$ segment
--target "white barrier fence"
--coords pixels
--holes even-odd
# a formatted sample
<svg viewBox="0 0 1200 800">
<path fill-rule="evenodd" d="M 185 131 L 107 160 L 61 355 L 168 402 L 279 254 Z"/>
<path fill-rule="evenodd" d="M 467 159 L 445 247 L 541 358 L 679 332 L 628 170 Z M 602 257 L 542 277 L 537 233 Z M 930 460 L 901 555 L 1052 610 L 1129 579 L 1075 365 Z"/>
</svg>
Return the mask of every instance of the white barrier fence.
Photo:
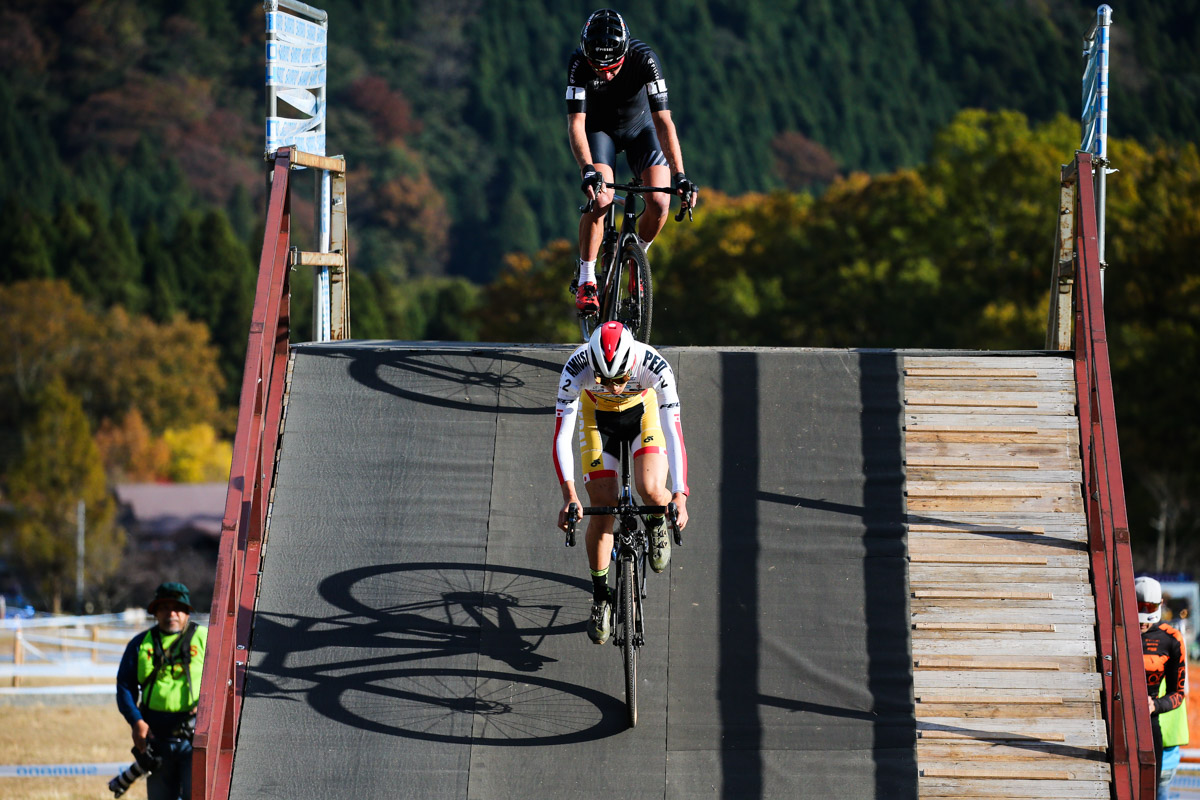
<svg viewBox="0 0 1200 800">
<path fill-rule="evenodd" d="M 132 609 L 120 614 L 95 615 L 71 617 L 41 617 L 26 619 L 7 619 L 0 622 L 0 679 L 13 689 L 0 689 L 0 693 L 9 694 L 18 688 L 21 692 L 70 693 L 71 689 L 81 687 L 57 686 L 21 687 L 22 678 L 62 680 L 115 680 L 120 659 L 130 638 L 153 625 L 154 619 L 142 609 Z M 192 619 L 201 624 L 207 624 L 207 615 L 193 615 Z"/>
</svg>

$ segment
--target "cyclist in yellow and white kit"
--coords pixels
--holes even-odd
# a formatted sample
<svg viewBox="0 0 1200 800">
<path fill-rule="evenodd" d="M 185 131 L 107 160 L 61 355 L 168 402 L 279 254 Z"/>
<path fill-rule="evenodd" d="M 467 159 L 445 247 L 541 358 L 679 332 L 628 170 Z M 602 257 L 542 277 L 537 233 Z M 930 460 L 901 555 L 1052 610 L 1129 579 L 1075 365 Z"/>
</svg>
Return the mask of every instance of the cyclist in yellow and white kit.
<svg viewBox="0 0 1200 800">
<path fill-rule="evenodd" d="M 592 506 L 614 506 L 618 500 L 619 449 L 624 442 L 631 442 L 632 470 L 636 490 L 645 505 L 677 504 L 679 529 L 687 524 L 687 459 L 680 419 L 680 405 L 674 374 L 669 364 L 652 346 L 636 341 L 620 322 L 608 322 L 597 328 L 588 342 L 574 351 L 562 370 L 557 397 L 553 458 L 564 501 L 558 520 L 559 528 L 567 529 L 567 510 L 571 502 L 581 506 L 575 487 L 572 436 L 578 430 L 585 483 Z M 593 583 L 593 605 L 587 631 L 593 642 L 603 645 L 612 631 L 612 604 L 606 579 L 613 547 L 613 516 L 590 516 L 585 540 Z M 670 561 L 670 543 L 663 516 L 647 516 L 650 567 L 660 574 Z M 667 489 L 668 467 L 671 481 Z"/>
</svg>

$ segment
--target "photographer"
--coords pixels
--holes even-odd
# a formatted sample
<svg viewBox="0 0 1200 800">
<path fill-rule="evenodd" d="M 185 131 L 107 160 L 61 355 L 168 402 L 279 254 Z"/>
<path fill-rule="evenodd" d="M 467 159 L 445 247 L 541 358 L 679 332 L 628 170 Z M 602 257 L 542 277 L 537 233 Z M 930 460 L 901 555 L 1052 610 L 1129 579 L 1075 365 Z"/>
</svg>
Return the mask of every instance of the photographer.
<svg viewBox="0 0 1200 800">
<path fill-rule="evenodd" d="M 190 621 L 191 607 L 189 590 L 180 582 L 165 582 L 158 587 L 148 610 L 156 619 L 157 625 L 133 638 L 127 646 L 119 667 L 117 679 L 117 706 L 130 725 L 136 754 L 152 754 L 152 764 L 147 786 L 148 800 L 188 800 L 191 795 L 192 736 L 199 695 L 207 633 L 207 629 Z"/>
</svg>

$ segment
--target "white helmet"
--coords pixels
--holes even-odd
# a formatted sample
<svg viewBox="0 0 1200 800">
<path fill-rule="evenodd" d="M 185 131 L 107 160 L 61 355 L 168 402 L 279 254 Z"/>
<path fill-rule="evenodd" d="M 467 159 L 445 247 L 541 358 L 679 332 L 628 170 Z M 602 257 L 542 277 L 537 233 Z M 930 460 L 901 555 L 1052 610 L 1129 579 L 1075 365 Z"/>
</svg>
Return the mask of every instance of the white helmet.
<svg viewBox="0 0 1200 800">
<path fill-rule="evenodd" d="M 628 378 L 634 366 L 633 337 L 623 324 L 613 321 L 607 322 L 595 329 L 590 338 L 588 348 L 589 361 L 598 380 L 619 381 Z"/>
<path fill-rule="evenodd" d="M 1161 584 L 1153 578 L 1142 576 L 1135 579 L 1135 589 L 1138 605 L 1138 618 L 1140 624 L 1154 624 L 1159 622 L 1161 618 L 1161 607 L 1163 599 Z"/>
</svg>

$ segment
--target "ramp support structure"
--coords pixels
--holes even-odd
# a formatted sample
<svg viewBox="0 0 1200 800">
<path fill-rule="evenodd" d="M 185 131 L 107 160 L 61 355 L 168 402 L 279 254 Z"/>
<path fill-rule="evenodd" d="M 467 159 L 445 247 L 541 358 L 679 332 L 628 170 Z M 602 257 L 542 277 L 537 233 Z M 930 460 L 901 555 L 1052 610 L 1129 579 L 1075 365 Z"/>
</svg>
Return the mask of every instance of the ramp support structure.
<svg viewBox="0 0 1200 800">
<path fill-rule="evenodd" d="M 250 640 L 250 625 L 257 594 L 261 554 L 273 481 L 287 365 L 290 322 L 289 282 L 291 217 L 289 176 L 295 153 L 285 146 L 273 155 L 272 178 L 264 239 L 242 383 L 232 461 L 218 555 L 216 579 L 194 742 L 193 771 L 194 797 L 212 800 L 228 799 Z"/>
<path fill-rule="evenodd" d="M 1059 232 L 1056 241 L 1047 348 L 1066 349 L 1073 343 L 1090 558 L 1097 617 L 1105 716 L 1108 728 L 1113 794 L 1117 800 L 1152 800 L 1156 795 L 1154 753 L 1134 587 L 1134 578 L 1113 396 L 1112 379 L 1103 306 L 1103 292 L 1092 153 L 1078 151 L 1072 164 L 1063 167 Z"/>
</svg>

